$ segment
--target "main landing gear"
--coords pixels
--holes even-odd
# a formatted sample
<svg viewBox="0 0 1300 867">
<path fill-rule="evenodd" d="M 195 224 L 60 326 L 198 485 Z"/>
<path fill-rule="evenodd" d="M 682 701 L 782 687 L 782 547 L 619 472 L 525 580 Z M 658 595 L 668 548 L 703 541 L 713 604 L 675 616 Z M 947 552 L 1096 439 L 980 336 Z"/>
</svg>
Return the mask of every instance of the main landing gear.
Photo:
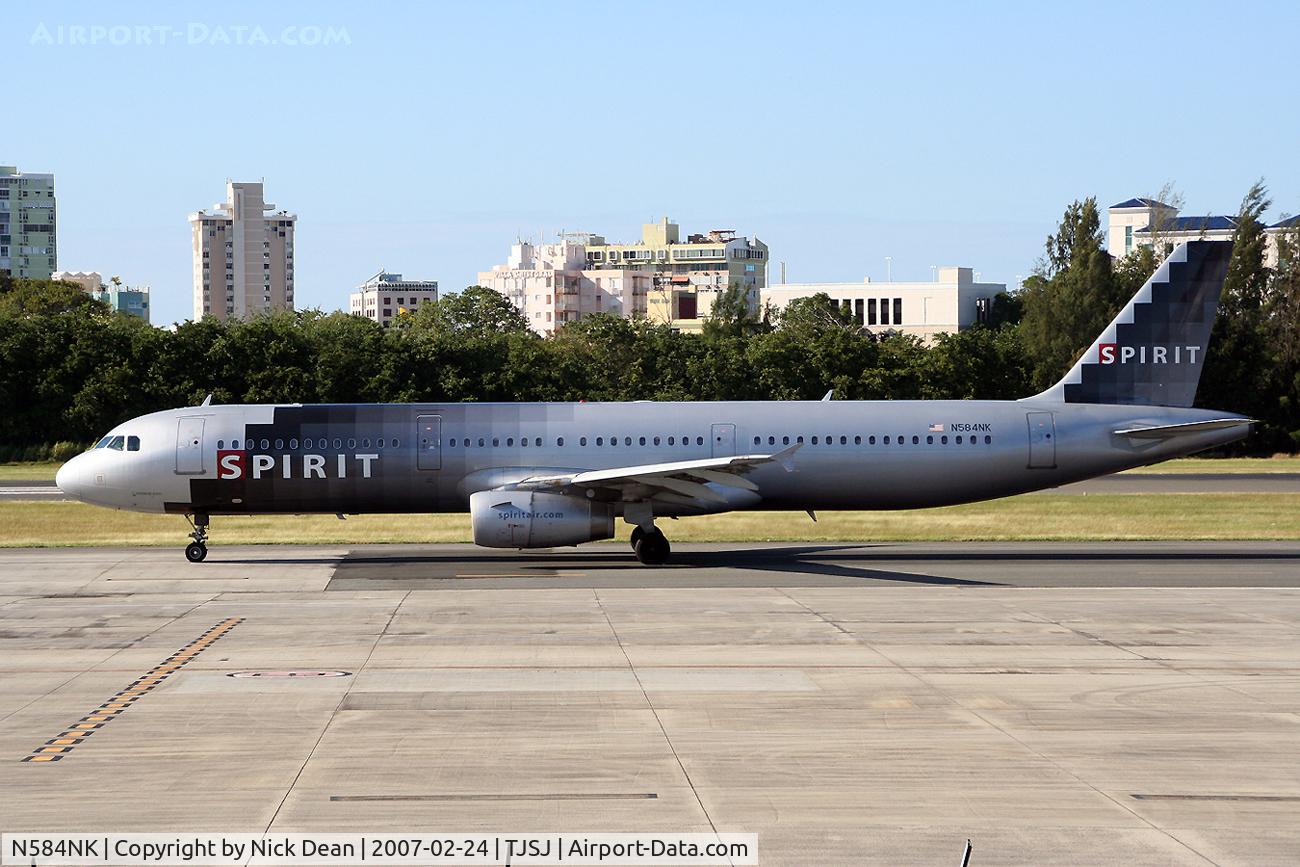
<svg viewBox="0 0 1300 867">
<path fill-rule="evenodd" d="M 639 561 L 645 565 L 661 565 L 668 560 L 671 552 L 671 547 L 665 535 L 656 527 L 647 530 L 638 525 L 633 528 L 631 535 L 631 544 Z"/>
<path fill-rule="evenodd" d="M 205 514 L 195 514 L 191 522 L 193 532 L 189 535 L 193 540 L 185 549 L 185 555 L 188 561 L 195 563 L 203 561 L 207 555 L 207 530 L 209 522 L 209 516 Z"/>
</svg>

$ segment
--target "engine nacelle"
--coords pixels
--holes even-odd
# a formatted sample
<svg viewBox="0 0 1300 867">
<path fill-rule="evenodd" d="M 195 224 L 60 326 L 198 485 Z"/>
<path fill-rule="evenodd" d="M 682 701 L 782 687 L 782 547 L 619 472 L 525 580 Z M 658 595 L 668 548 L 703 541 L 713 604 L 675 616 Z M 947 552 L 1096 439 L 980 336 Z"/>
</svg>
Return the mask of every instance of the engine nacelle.
<svg viewBox="0 0 1300 867">
<path fill-rule="evenodd" d="M 552 493 L 523 491 L 481 491 L 470 495 L 470 508 L 474 543 L 481 546 L 499 548 L 539 548 L 572 545 L 614 537 L 614 513 L 611 505 L 583 498 Z"/>
</svg>

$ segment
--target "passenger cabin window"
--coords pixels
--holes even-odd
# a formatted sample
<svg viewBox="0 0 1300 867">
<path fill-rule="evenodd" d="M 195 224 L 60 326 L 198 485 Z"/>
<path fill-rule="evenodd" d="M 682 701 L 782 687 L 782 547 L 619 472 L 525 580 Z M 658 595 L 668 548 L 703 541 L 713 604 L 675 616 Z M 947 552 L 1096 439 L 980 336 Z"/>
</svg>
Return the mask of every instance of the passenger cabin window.
<svg viewBox="0 0 1300 867">
<path fill-rule="evenodd" d="M 138 452 L 140 449 L 140 438 L 137 436 L 127 436 L 127 450 L 133 452 Z"/>
</svg>

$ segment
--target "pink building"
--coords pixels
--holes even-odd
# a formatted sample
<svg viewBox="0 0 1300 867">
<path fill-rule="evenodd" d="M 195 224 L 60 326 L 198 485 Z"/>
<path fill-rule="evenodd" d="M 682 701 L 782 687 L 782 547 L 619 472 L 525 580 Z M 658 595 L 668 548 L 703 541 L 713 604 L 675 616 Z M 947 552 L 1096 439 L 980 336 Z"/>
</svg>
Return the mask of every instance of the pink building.
<svg viewBox="0 0 1300 867">
<path fill-rule="evenodd" d="M 508 262 L 478 274 L 477 284 L 496 291 L 507 297 L 525 316 L 533 330 L 545 334 L 592 313 L 611 313 L 626 317 L 646 314 L 647 298 L 653 275 L 648 272 L 620 269 L 588 270 L 585 246 L 568 240 L 546 244 L 518 243 L 512 246 Z"/>
</svg>

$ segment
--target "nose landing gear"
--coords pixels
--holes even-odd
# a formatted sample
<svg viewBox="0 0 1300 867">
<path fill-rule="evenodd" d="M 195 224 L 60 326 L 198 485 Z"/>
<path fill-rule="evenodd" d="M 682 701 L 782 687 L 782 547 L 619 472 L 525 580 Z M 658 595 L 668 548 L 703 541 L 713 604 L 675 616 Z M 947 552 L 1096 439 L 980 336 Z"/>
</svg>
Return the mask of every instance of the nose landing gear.
<svg viewBox="0 0 1300 867">
<path fill-rule="evenodd" d="M 195 514 L 190 522 L 193 530 L 190 536 L 193 540 L 185 549 L 185 555 L 188 561 L 194 563 L 203 561 L 207 555 L 207 530 L 209 522 L 209 516 L 205 514 Z"/>
</svg>

